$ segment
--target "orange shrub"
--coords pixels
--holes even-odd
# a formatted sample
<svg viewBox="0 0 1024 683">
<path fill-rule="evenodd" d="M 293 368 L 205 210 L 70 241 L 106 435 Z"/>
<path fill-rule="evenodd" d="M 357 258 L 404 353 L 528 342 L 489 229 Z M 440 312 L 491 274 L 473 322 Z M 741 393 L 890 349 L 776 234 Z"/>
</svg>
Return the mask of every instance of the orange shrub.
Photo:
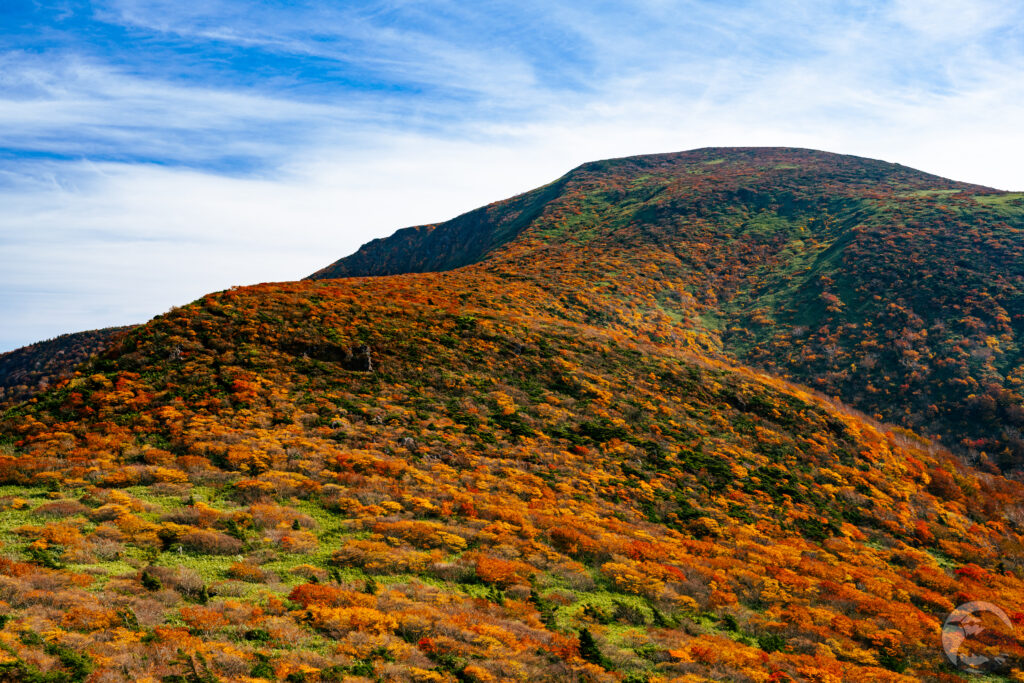
<svg viewBox="0 0 1024 683">
<path fill-rule="evenodd" d="M 317 524 L 312 518 L 293 509 L 270 503 L 255 503 L 250 506 L 249 510 L 254 526 L 259 529 L 274 528 L 282 525 L 291 526 L 296 523 L 301 527 L 307 529 L 315 529 Z"/>
<path fill-rule="evenodd" d="M 272 576 L 272 574 L 263 570 L 259 566 L 246 562 L 235 562 L 228 568 L 227 575 L 232 578 L 252 583 L 262 583 Z"/>
<path fill-rule="evenodd" d="M 321 584 L 304 584 L 294 588 L 287 597 L 305 608 L 315 605 L 334 607 L 363 606 L 368 607 L 376 604 L 376 600 L 372 596 L 334 586 Z"/>
<path fill-rule="evenodd" d="M 600 569 L 601 573 L 608 577 L 617 588 L 624 592 L 653 598 L 658 596 L 666 586 L 660 577 L 660 567 L 652 567 L 645 563 L 638 563 L 623 559 L 625 561 L 604 563 Z"/>
<path fill-rule="evenodd" d="M 372 540 L 351 540 L 343 547 L 332 554 L 331 563 L 336 565 L 361 567 L 369 573 L 380 574 L 409 573 L 418 573 L 424 571 L 434 557 L 424 552 L 395 548 L 385 543 Z"/>
<path fill-rule="evenodd" d="M 338 636 L 351 631 L 359 631 L 378 635 L 393 632 L 397 627 L 398 623 L 395 617 L 391 615 L 373 608 L 360 606 L 332 608 L 313 604 L 307 610 L 311 623 L 317 628 L 324 631 L 333 636 Z"/>
<path fill-rule="evenodd" d="M 556 549 L 573 556 L 594 554 L 600 549 L 600 545 L 596 540 L 574 528 L 566 526 L 557 526 L 549 530 L 552 544 Z"/>
<path fill-rule="evenodd" d="M 77 605 L 68 609 L 61 619 L 61 625 L 64 629 L 85 631 L 89 632 L 93 631 L 109 629 L 121 623 L 121 619 L 115 610 L 94 606 Z"/>
<path fill-rule="evenodd" d="M 288 552 L 302 554 L 314 551 L 318 546 L 318 539 L 312 534 L 305 531 L 298 531 L 290 530 L 276 530 L 272 531 L 268 534 L 268 538 L 278 543 L 282 549 Z"/>
<path fill-rule="evenodd" d="M 525 585 L 529 583 L 529 576 L 538 571 L 533 567 L 523 562 L 503 560 L 488 555 L 480 554 L 475 557 L 475 568 L 478 578 L 482 581 L 504 587 L 515 585 Z"/>
<path fill-rule="evenodd" d="M 414 520 L 402 520 L 395 522 L 382 522 L 374 525 L 374 530 L 379 534 L 403 539 L 413 545 L 422 548 L 443 548 L 453 551 L 464 550 L 467 545 L 466 539 L 447 531 L 443 525 L 437 523 Z"/>
<path fill-rule="evenodd" d="M 179 610 L 179 614 L 192 631 L 207 633 L 223 626 L 227 625 L 228 621 L 224 615 L 219 611 L 210 607 L 199 605 L 183 607 Z"/>
</svg>

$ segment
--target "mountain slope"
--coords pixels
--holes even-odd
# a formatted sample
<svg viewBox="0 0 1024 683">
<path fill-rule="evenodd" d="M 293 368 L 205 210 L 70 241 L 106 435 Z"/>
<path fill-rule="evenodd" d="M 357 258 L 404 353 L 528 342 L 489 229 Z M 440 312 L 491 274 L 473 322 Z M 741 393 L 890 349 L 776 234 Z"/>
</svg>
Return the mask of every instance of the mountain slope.
<svg viewBox="0 0 1024 683">
<path fill-rule="evenodd" d="M 487 254 L 481 265 L 558 290 L 568 274 L 587 285 L 604 303 L 597 312 L 592 297 L 579 305 L 598 319 L 611 307 L 673 318 L 677 334 L 700 340 L 697 348 L 746 364 L 754 364 L 842 398 L 866 412 L 934 436 L 976 462 L 1013 471 L 1024 463 L 1024 397 L 1020 390 L 1020 338 L 1024 321 L 1024 196 L 951 181 L 896 165 L 854 157 L 791 149 L 709 149 L 677 154 L 648 156 L 585 164 L 557 182 L 558 193 L 515 238 Z M 317 274 L 377 275 L 390 272 L 367 251 L 342 260 Z M 503 202 L 487 207 L 488 222 L 475 222 L 479 240 L 493 242 L 506 216 Z M 375 242 L 374 253 L 401 254 L 406 245 L 393 239 Z M 635 270 L 628 292 L 605 272 Z M 434 228 L 433 234 L 451 234 L 460 219 Z M 637 289 L 648 293 L 643 303 L 634 299 Z"/>
<path fill-rule="evenodd" d="M 127 327 L 114 327 L 63 335 L 4 353 L 0 354 L 0 405 L 23 400 L 72 373 L 75 367 L 108 347 L 116 336 L 131 328 Z"/>
<path fill-rule="evenodd" d="M 854 211 L 865 200 L 801 189 L 823 173 L 837 189 L 876 186 L 888 167 L 795 150 L 694 153 L 714 174 L 697 183 L 679 168 L 687 154 L 589 165 L 570 174 L 536 217 L 505 241 L 487 238 L 486 259 L 446 272 L 277 283 L 218 292 L 136 327 L 70 379 L 5 412 L 0 420 L 0 669 L 9 680 L 602 681 L 960 681 L 941 651 L 940 628 L 954 605 L 973 599 L 1003 605 L 1018 624 L 1024 592 L 1024 484 L 976 469 L 909 431 L 888 428 L 828 398 L 728 359 L 712 297 L 738 301 L 754 270 L 781 258 L 785 243 L 764 211 L 824 238 L 835 226 L 803 221 L 801 211 Z M 1021 676 L 1024 642 L 994 627 L 970 651 L 988 654 L 993 674 Z M 608 169 L 639 167 L 666 187 L 657 193 L 632 176 L 608 178 Z M 897 169 L 898 186 L 948 182 Z M 684 207 L 703 214 L 703 222 L 676 219 Z M 987 197 L 982 189 L 950 183 L 947 188 Z M 811 170 L 792 170 L 794 155 L 806 156 Z"/>
<path fill-rule="evenodd" d="M 448 270 L 477 262 L 493 250 L 518 236 L 561 191 L 564 180 L 559 180 L 549 185 L 492 206 L 475 210 L 445 223 L 405 228 L 387 239 L 374 240 L 360 248 L 356 253 L 317 272 L 310 278 L 321 279 L 371 275 L 381 275 Z"/>
<path fill-rule="evenodd" d="M 478 209 L 444 223 L 403 229 L 388 238 L 373 240 L 353 254 L 311 275 L 310 279 L 379 275 L 447 270 L 477 262 L 533 225 L 550 225 L 560 231 L 572 231 L 577 242 L 580 237 L 575 227 L 608 227 L 594 224 L 595 210 L 600 204 L 622 204 L 616 213 L 652 223 L 651 216 L 638 210 L 653 208 L 687 218 L 735 204 L 739 206 L 785 204 L 792 212 L 831 194 L 841 198 L 893 190 L 908 192 L 951 191 L 993 192 L 988 188 L 955 182 L 901 166 L 863 158 L 801 149 L 779 148 L 710 148 L 686 152 L 615 159 L 586 163 L 551 184 L 525 194 Z M 582 214 L 576 221 L 567 221 L 561 214 L 568 212 Z M 463 242 L 465 247 L 455 256 L 453 244 Z"/>
<path fill-rule="evenodd" d="M 45 632 L 50 641 L 82 651 L 102 671 L 123 670 L 125 677 L 186 675 L 192 666 L 221 678 L 256 671 L 259 678 L 446 680 L 613 680 L 675 677 L 796 680 L 918 680 L 943 668 L 936 631 L 953 604 L 970 596 L 1012 605 L 1024 595 L 1019 484 L 970 471 L 950 457 L 763 375 L 687 355 L 671 343 L 654 343 L 616 325 L 593 326 L 554 314 L 544 290 L 480 270 L 433 275 L 266 285 L 214 294 L 132 331 L 83 376 L 7 414 L 0 431 L 10 439 L 0 463 L 8 520 L 0 535 L 13 558 L 0 566 L 10 633 Z M 29 636 L 7 641 L 24 672 L 44 654 Z M 169 656 L 180 646 L 202 659 Z M 30 589 L 43 581 L 54 587 L 43 595 Z"/>
</svg>

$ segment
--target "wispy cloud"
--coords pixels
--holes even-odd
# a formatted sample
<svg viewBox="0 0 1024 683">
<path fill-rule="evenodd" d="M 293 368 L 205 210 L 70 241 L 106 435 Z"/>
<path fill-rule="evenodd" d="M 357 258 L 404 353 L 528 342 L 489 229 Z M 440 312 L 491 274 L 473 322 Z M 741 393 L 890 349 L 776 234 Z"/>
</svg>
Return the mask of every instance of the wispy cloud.
<svg viewBox="0 0 1024 683">
<path fill-rule="evenodd" d="M 963 180 L 1024 189 L 1024 172 L 1017 161 L 1024 149 L 1024 27 L 1020 9 L 990 0 L 797 1 L 741 0 L 452 1 L 444 0 L 289 0 L 180 2 L 173 0 L 66 0 L 0 7 L 0 253 L 8 267 L 0 271 L 0 349 L 75 329 L 140 320 L 210 290 L 257 281 L 301 277 L 368 240 L 405 225 L 434 221 L 546 182 L 578 163 L 595 158 L 714 145 L 799 145 L 888 159 Z"/>
<path fill-rule="evenodd" d="M 961 0 L 895 0 L 890 11 L 891 17 L 911 32 L 921 35 L 929 40 L 951 41 L 976 38 L 1008 26 L 1008 21 L 1013 19 L 1019 8 L 997 0 L 972 0 L 968 2 Z"/>
</svg>

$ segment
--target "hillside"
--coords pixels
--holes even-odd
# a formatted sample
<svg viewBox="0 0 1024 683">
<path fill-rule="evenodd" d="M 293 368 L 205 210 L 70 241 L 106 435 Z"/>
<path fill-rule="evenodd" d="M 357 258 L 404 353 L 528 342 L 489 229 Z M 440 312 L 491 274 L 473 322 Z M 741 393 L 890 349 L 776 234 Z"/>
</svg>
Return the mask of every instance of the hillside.
<svg viewBox="0 0 1024 683">
<path fill-rule="evenodd" d="M 545 190 L 557 193 L 528 224 L 480 237 L 478 256 L 446 255 L 468 265 L 447 271 L 259 285 L 214 293 L 131 330 L 69 379 L 6 411 L 0 419 L 0 669 L 5 680 L 132 681 L 940 681 L 968 680 L 946 662 L 939 635 L 943 621 L 956 604 L 981 599 L 1004 606 L 1018 625 L 1024 592 L 1024 484 L 976 469 L 909 431 L 886 427 L 820 394 L 735 363 L 709 313 L 714 292 L 744 291 L 755 264 L 780 259 L 776 233 L 733 226 L 705 204 L 708 192 L 757 197 L 766 190 L 741 169 L 755 163 L 781 175 L 780 160 L 803 154 L 811 164 L 791 184 L 795 207 L 806 174 L 852 190 L 887 177 L 889 166 L 805 152 L 740 150 L 730 162 L 721 150 L 587 165 Z M 671 197 L 705 212 L 706 224 L 683 231 L 669 216 L 639 224 L 629 182 L 608 181 L 608 169 L 640 167 L 669 186 L 694 159 L 715 169 L 717 181 Z M 1024 641 L 992 628 L 973 652 L 989 654 L 995 680 L 1024 677 Z M 938 183 L 969 196 L 1004 196 L 897 168 L 898 187 Z M 707 245 L 701 258 L 673 251 L 682 232 Z M 520 216 L 536 213 L 533 201 L 516 200 Z M 826 208 L 838 214 L 845 200 L 837 192 Z"/>
<path fill-rule="evenodd" d="M 542 190 L 492 205 L 443 224 L 398 232 L 311 276 L 317 278 L 447 269 L 482 260 L 489 267 L 561 291 L 568 276 L 570 300 L 582 280 L 596 297 L 587 297 L 576 306 L 594 323 L 618 309 L 671 318 L 677 331 L 701 338 L 700 351 L 778 373 L 843 400 L 872 415 L 934 437 L 981 466 L 1018 470 L 1024 461 L 1021 334 L 1024 329 L 1024 196 L 951 181 L 881 161 L 796 149 L 707 149 L 684 153 L 638 157 L 585 164 Z M 604 273 L 609 253 L 615 253 L 615 268 L 632 270 L 630 288 Z M 466 244 L 489 244 L 452 255 L 451 248 L 433 254 L 433 244 L 462 243 L 468 230 L 475 230 Z"/>
<path fill-rule="evenodd" d="M 115 327 L 63 335 L 4 353 L 0 353 L 0 406 L 23 400 L 65 377 L 69 376 L 78 365 L 107 348 L 116 335 L 129 329 L 128 327 Z"/>
</svg>

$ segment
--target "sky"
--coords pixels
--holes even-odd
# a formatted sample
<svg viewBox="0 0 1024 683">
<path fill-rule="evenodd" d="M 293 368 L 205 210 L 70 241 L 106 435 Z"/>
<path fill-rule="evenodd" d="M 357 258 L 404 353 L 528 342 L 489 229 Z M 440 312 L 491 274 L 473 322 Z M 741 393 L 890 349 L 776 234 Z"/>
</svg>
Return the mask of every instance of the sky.
<svg viewBox="0 0 1024 683">
<path fill-rule="evenodd" d="M 549 182 L 586 160 L 714 146 L 799 146 L 884 159 L 956 179 L 1024 191 L 1024 5 L 1013 0 L 678 0 L 461 0 L 202 0 L 0 0 L 0 352 L 67 332 L 141 322 L 209 292 L 239 285 L 298 279 L 403 226 L 436 222 Z"/>
</svg>

